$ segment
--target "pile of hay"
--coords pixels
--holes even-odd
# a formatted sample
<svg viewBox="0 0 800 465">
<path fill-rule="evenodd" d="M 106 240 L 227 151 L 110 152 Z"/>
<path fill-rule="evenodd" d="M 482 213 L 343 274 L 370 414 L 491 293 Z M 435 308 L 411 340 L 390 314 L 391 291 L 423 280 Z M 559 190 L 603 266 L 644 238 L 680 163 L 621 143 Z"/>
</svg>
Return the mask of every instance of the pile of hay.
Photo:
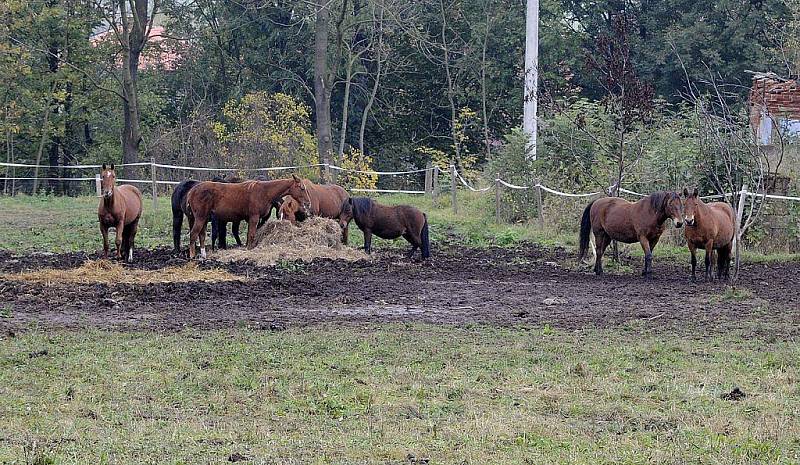
<svg viewBox="0 0 800 465">
<path fill-rule="evenodd" d="M 273 265 L 281 261 L 301 260 L 309 263 L 315 258 L 340 259 L 350 261 L 365 260 L 369 257 L 361 251 L 344 246 L 341 241 L 341 229 L 337 221 L 330 219 L 318 217 L 312 217 L 300 223 L 296 226 L 287 221 L 270 220 L 257 230 L 256 237 L 256 247 L 251 250 L 244 248 L 218 251 L 213 257 L 223 262 L 238 261 L 245 261 L 261 266 Z"/>
<path fill-rule="evenodd" d="M 192 282 L 198 281 L 213 282 L 232 281 L 245 279 L 221 269 L 200 269 L 194 261 L 181 266 L 172 266 L 157 270 L 145 270 L 126 268 L 119 263 L 103 260 L 89 261 L 77 268 L 61 270 L 47 268 L 40 270 L 0 275 L 0 279 L 39 282 L 48 284 L 61 283 L 70 283 L 93 284 L 97 283 L 114 284 L 120 283 L 129 284 L 146 284 Z"/>
</svg>

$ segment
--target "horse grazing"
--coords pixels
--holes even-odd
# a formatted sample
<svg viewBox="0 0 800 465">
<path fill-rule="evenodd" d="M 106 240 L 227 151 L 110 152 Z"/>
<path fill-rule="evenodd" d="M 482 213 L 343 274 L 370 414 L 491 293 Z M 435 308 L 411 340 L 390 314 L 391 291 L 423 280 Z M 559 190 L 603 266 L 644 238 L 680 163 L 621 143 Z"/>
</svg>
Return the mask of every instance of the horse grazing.
<svg viewBox="0 0 800 465">
<path fill-rule="evenodd" d="M 677 192 L 661 192 L 654 193 L 634 203 L 615 197 L 608 197 L 591 202 L 585 209 L 582 216 L 579 239 L 579 256 L 581 261 L 585 258 L 590 239 L 590 231 L 594 232 L 596 245 L 596 257 L 594 270 L 597 275 L 603 275 L 602 258 L 606 248 L 613 240 L 625 243 L 640 243 L 645 254 L 643 275 L 649 277 L 652 273 L 652 252 L 665 229 L 665 221 L 671 217 L 675 223 L 676 227 L 680 228 L 683 221 L 683 204 Z"/>
<path fill-rule="evenodd" d="M 247 247 L 252 248 L 255 244 L 256 229 L 261 218 L 267 217 L 273 207 L 273 200 L 287 194 L 300 202 L 307 209 L 311 202 L 303 180 L 293 174 L 292 178 L 269 181 L 248 181 L 232 184 L 213 182 L 204 182 L 191 189 L 188 194 L 187 205 L 194 217 L 194 223 L 190 233 L 189 258 L 195 258 L 195 242 L 199 239 L 201 255 L 205 259 L 205 229 L 212 212 L 219 221 L 227 222 L 248 221 Z"/>
<path fill-rule="evenodd" d="M 350 220 L 355 220 L 356 224 L 364 233 L 364 248 L 367 254 L 371 253 L 371 240 L 373 234 L 384 239 L 395 239 L 402 236 L 413 246 L 407 255 L 410 259 L 418 247 L 421 249 L 421 255 L 424 260 L 430 257 L 429 229 L 426 215 L 415 207 L 403 205 L 395 206 L 387 206 L 381 205 L 369 198 L 361 197 L 357 198 L 349 198 L 344 204 L 339 217 L 340 226 L 345 230 Z"/>
<path fill-rule="evenodd" d="M 695 188 L 691 194 L 684 188 L 685 205 L 684 220 L 686 227 L 684 233 L 691 256 L 692 279 L 696 278 L 695 272 L 697 263 L 696 254 L 696 249 L 705 249 L 705 274 L 706 280 L 712 280 L 712 273 L 711 264 L 713 251 L 717 250 L 717 279 L 729 278 L 730 261 L 732 249 L 735 243 L 736 219 L 732 208 L 727 202 L 714 202 L 706 204 L 698 197 L 698 193 Z"/>
<path fill-rule="evenodd" d="M 103 163 L 101 171 L 101 198 L 98 209 L 98 214 L 100 229 L 103 239 L 103 259 L 108 258 L 109 247 L 108 234 L 109 228 L 114 227 L 116 235 L 115 245 L 116 243 L 117 258 L 127 257 L 128 262 L 133 262 L 133 253 L 134 241 L 142 211 L 142 196 L 140 191 L 132 185 L 124 185 L 116 186 L 116 176 L 114 163 L 109 166 Z"/>
<path fill-rule="evenodd" d="M 299 221 L 303 221 L 308 215 L 339 220 L 344 205 L 350 197 L 346 190 L 340 186 L 333 184 L 319 185 L 307 180 L 306 184 L 311 200 L 311 204 L 308 212 L 304 212 L 299 203 L 290 199 L 284 199 L 278 214 L 279 218 L 287 220 L 295 224 Z M 342 244 L 348 244 L 348 227 L 345 225 L 342 232 Z"/>
</svg>

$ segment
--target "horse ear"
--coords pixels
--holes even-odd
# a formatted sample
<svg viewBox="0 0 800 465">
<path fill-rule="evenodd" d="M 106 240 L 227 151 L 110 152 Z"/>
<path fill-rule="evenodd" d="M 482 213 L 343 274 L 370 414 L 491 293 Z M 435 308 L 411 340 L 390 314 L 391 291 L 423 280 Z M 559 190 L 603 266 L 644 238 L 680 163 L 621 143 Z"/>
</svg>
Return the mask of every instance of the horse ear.
<svg viewBox="0 0 800 465">
<path fill-rule="evenodd" d="M 689 193 L 687 188 L 684 187 L 683 192 L 683 196 L 688 198 L 689 197 Z"/>
<path fill-rule="evenodd" d="M 295 182 L 299 182 L 301 181 L 300 178 L 297 177 L 293 172 L 292 177 Z"/>
<path fill-rule="evenodd" d="M 113 163 L 111 164 L 109 169 L 113 171 L 115 169 L 115 165 Z"/>
<path fill-rule="evenodd" d="M 694 188 L 693 191 L 692 196 L 696 198 L 698 197 L 698 192 L 697 188 Z"/>
<path fill-rule="evenodd" d="M 107 168 L 106 164 L 104 163 L 103 162 L 101 169 L 102 170 L 106 170 Z"/>
</svg>

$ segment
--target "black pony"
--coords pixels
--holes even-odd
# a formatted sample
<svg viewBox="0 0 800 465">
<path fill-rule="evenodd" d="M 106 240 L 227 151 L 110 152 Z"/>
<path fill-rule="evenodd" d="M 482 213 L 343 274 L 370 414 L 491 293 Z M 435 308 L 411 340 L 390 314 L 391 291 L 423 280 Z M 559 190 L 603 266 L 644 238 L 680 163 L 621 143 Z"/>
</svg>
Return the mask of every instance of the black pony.
<svg viewBox="0 0 800 465">
<path fill-rule="evenodd" d="M 428 224 L 426 215 L 415 207 L 403 205 L 395 206 L 389 206 L 381 205 L 369 198 L 362 197 L 354 198 L 350 197 L 343 205 L 339 218 L 340 226 L 346 227 L 351 219 L 354 219 L 357 225 L 364 233 L 364 248 L 367 253 L 371 253 L 371 242 L 372 234 L 384 239 L 395 239 L 402 236 L 412 245 L 407 257 L 412 257 L 417 248 L 421 248 L 421 255 L 424 260 L 430 257 L 430 248 Z"/>
</svg>

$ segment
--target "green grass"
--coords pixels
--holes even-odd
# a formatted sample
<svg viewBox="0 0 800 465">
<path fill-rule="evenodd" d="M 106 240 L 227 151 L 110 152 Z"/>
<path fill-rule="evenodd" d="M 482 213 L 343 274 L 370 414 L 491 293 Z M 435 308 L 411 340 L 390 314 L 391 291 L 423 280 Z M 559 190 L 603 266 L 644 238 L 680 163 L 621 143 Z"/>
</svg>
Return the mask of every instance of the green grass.
<svg viewBox="0 0 800 465">
<path fill-rule="evenodd" d="M 92 252 L 100 249 L 102 244 L 96 215 L 97 199 L 93 197 L 21 196 L 0 198 L 0 250 L 61 252 L 78 251 Z M 435 205 L 431 198 L 415 195 L 385 195 L 377 197 L 380 202 L 392 205 L 401 204 L 415 205 L 427 213 L 430 225 L 431 240 L 440 244 L 455 244 L 475 247 L 498 246 L 514 246 L 531 242 L 548 247 L 562 247 L 573 250 L 577 248 L 577 232 L 558 230 L 546 223 L 544 228 L 540 228 L 536 221 L 520 224 L 495 224 L 493 199 L 486 194 L 459 193 L 459 214 L 453 213 L 448 195 L 441 196 Z M 148 248 L 172 245 L 170 198 L 165 195 L 159 198 L 158 208 L 153 212 L 151 199 L 145 197 L 144 214 L 137 237 L 137 246 Z M 666 239 L 656 248 L 656 258 L 689 263 L 689 253 L 685 246 L 671 245 Z M 753 263 L 770 263 L 800 260 L 800 254 L 779 253 L 767 254 L 745 251 L 742 260 Z M 620 244 L 621 253 L 640 259 L 643 253 L 638 244 L 626 245 Z M 351 223 L 350 242 L 354 247 L 363 245 L 363 236 L 355 225 Z M 385 241 L 375 237 L 375 248 L 408 246 L 404 241 Z M 184 246 L 186 243 L 186 223 L 184 222 Z M 241 234 L 244 238 L 246 227 L 243 223 Z"/>
<path fill-rule="evenodd" d="M 255 463 L 411 463 L 410 456 L 436 463 L 629 463 L 788 464 L 800 461 L 800 389 L 797 384 L 800 347 L 796 343 L 744 340 L 733 336 L 696 340 L 670 336 L 630 335 L 625 330 L 564 332 L 550 328 L 508 329 L 477 327 L 463 329 L 420 325 L 393 325 L 358 329 L 345 327 L 307 329 L 273 333 L 242 330 L 171 334 L 97 332 L 30 332 L 0 341 L 0 463 L 156 463 L 163 464 L 224 463 L 232 453 L 242 454 Z M 738 402 L 720 398 L 738 386 L 747 396 Z"/>
</svg>

